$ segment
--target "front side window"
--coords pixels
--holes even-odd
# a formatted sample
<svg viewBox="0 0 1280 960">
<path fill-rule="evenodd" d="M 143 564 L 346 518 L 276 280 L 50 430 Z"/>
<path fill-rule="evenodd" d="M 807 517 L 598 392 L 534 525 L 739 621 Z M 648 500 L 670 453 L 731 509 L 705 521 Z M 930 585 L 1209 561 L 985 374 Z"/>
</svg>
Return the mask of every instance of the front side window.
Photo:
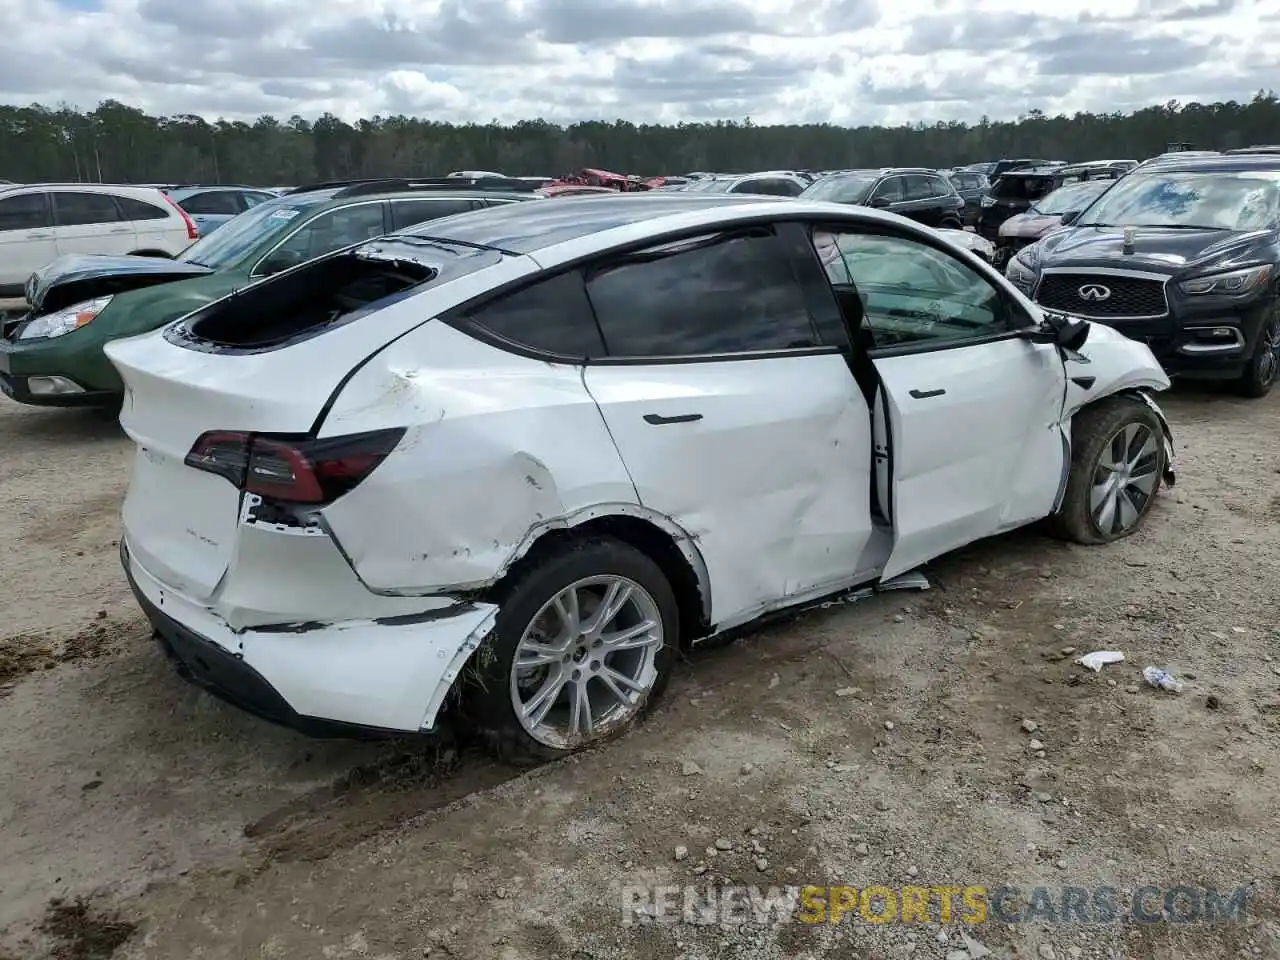
<svg viewBox="0 0 1280 960">
<path fill-rule="evenodd" d="M 882 200 L 891 203 L 902 201 L 905 197 L 903 178 L 894 176 L 886 179 L 870 194 L 870 201 Z"/>
<path fill-rule="evenodd" d="M 788 250 L 770 228 L 760 228 L 682 240 L 620 257 L 591 268 L 587 274 L 587 290 L 610 356 L 669 358 L 811 348 L 819 344 L 803 293 L 793 271 Z"/>
<path fill-rule="evenodd" d="M 1273 228 L 1280 219 L 1280 171 L 1249 171 L 1226 173 L 1176 172 L 1172 173 L 1133 173 L 1118 180 L 1090 208 L 1077 224 L 1083 226 L 1123 226 L 1244 231 Z"/>
<path fill-rule="evenodd" d="M 922 175 L 910 175 L 902 178 L 905 182 L 904 189 L 906 201 L 929 199 L 933 194 L 930 179 Z"/>
<path fill-rule="evenodd" d="M 382 202 L 360 204 L 328 211 L 318 215 L 299 229 L 270 254 L 264 264 L 274 271 L 308 261 L 341 248 L 380 236 L 387 232 L 384 226 Z"/>
<path fill-rule="evenodd" d="M 57 192 L 53 194 L 57 224 L 61 226 L 93 225 L 119 222 L 121 217 L 113 198 L 109 195 L 85 192 Z"/>
<path fill-rule="evenodd" d="M 966 341 L 1005 332 L 1010 328 L 1005 301 L 998 289 L 972 268 L 939 249 L 903 237 L 827 230 L 814 231 L 814 245 L 842 304 L 848 304 L 848 293 L 856 293 L 862 317 L 846 317 L 851 325 L 870 332 L 873 348 L 890 348 L 928 342 Z"/>
<path fill-rule="evenodd" d="M 31 230 L 49 227 L 51 223 L 47 194 L 40 192 L 34 192 L 0 198 L 0 231 L 17 230 Z"/>
</svg>

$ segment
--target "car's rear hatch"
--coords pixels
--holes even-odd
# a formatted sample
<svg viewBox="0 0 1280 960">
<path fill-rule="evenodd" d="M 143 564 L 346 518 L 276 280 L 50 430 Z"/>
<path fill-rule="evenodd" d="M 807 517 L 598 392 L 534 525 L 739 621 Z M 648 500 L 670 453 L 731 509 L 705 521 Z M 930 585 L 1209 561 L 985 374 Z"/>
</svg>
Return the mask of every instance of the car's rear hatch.
<svg viewBox="0 0 1280 960">
<path fill-rule="evenodd" d="M 210 598 L 234 556 L 243 515 L 241 490 L 229 478 L 185 462 L 204 434 L 315 436 L 333 397 L 351 372 L 384 346 L 489 283 L 500 283 L 536 269 L 530 260 L 478 249 L 448 251 L 376 241 L 298 267 L 217 301 L 165 329 L 108 344 L 105 351 L 126 384 L 121 423 L 138 448 L 123 516 L 129 551 L 151 574 L 194 600 Z M 427 284 L 437 296 L 415 296 Z"/>
<path fill-rule="evenodd" d="M 213 272 L 210 268 L 199 264 L 156 257 L 88 255 L 71 254 L 57 258 L 33 273 L 27 282 L 25 292 L 32 316 L 52 312 L 83 301 L 140 288 L 209 274 Z"/>
</svg>

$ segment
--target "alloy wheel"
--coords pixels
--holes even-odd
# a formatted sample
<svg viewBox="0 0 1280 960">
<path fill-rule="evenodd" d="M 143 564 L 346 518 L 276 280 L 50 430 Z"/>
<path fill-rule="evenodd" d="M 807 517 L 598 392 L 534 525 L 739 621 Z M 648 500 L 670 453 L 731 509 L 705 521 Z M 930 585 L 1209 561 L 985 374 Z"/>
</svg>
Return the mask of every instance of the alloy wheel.
<svg viewBox="0 0 1280 960">
<path fill-rule="evenodd" d="M 1258 367 L 1257 373 L 1260 385 L 1267 386 L 1275 381 L 1280 370 L 1280 313 L 1277 314 L 1262 332 L 1262 342 L 1259 346 Z"/>
<path fill-rule="evenodd" d="M 1159 481 L 1160 440 L 1148 425 L 1140 422 L 1130 422 L 1117 431 L 1103 447 L 1094 471 L 1089 500 L 1090 514 L 1099 531 L 1109 537 L 1126 532 L 1138 523 L 1156 492 Z"/>
<path fill-rule="evenodd" d="M 556 749 L 569 749 L 605 735 L 638 715 L 657 679 L 657 656 L 664 642 L 662 617 L 656 600 L 637 582 L 614 574 L 581 579 L 563 589 L 539 609 L 525 630 L 515 650 L 510 677 L 510 700 L 521 726 L 535 741 Z"/>
</svg>

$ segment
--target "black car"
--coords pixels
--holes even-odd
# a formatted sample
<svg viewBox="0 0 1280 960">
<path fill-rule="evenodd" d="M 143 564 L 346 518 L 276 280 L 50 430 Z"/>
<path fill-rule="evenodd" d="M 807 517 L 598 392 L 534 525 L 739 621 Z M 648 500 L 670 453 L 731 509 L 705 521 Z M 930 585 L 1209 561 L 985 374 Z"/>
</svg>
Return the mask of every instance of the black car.
<svg viewBox="0 0 1280 960">
<path fill-rule="evenodd" d="M 990 188 L 990 183 L 986 175 L 978 171 L 960 168 L 950 171 L 946 175 L 964 202 L 962 217 L 965 225 L 972 225 L 976 223 L 981 209 L 981 201 Z"/>
<path fill-rule="evenodd" d="M 861 205 L 884 209 L 910 218 L 931 227 L 959 229 L 963 226 L 964 201 L 948 178 L 934 170 L 923 168 L 885 168 L 848 171 L 823 178 L 813 183 L 802 192 L 798 198 Z"/>
<path fill-rule="evenodd" d="M 1034 158 L 1006 159 L 994 161 L 986 172 L 989 180 L 993 181 L 1002 174 L 1009 171 L 1052 166 L 1062 165 L 1049 160 Z"/>
<path fill-rule="evenodd" d="M 1064 185 L 1088 179 L 1117 179 L 1137 167 L 1137 161 L 1100 161 L 1089 163 L 1011 169 L 994 178 L 987 196 L 983 198 L 976 224 L 976 231 L 992 243 L 999 244 L 1000 226 L 1011 217 L 1026 211 L 1038 200 Z"/>
<path fill-rule="evenodd" d="M 1010 261 L 1005 275 L 1045 308 L 1107 323 L 1131 338 L 1146 341 L 1170 375 L 1233 382 L 1241 395 L 1257 398 L 1269 392 L 1280 371 L 1280 156 L 1242 155 L 1169 160 L 1128 173 L 1064 228 L 1023 249 Z"/>
</svg>

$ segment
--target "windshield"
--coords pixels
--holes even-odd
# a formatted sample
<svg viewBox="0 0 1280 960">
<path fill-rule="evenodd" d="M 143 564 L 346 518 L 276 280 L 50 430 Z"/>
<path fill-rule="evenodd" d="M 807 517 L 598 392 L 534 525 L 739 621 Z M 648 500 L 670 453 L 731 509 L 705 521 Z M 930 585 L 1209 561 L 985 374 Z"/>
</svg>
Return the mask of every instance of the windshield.
<svg viewBox="0 0 1280 960">
<path fill-rule="evenodd" d="M 1038 214 L 1052 216 L 1060 216 L 1069 212 L 1083 210 L 1110 185 L 1110 181 L 1086 181 L 1065 186 L 1053 191 L 1032 205 L 1031 211 Z"/>
<path fill-rule="evenodd" d="M 307 208 L 329 197 L 327 192 L 320 195 L 288 197 L 262 203 L 229 220 L 214 232 L 192 244 L 181 253 L 176 259 L 217 270 L 227 269 L 237 263 L 262 242 L 281 235 L 296 224 L 296 218 Z"/>
<path fill-rule="evenodd" d="M 1242 231 L 1270 228 L 1280 219 L 1280 171 L 1253 171 L 1229 173 L 1209 173 L 1187 172 L 1153 173 L 1134 172 L 1121 179 L 1085 213 L 1077 226 L 1121 226 L 1219 229 Z"/>
<path fill-rule="evenodd" d="M 856 204 L 863 201 L 871 187 L 876 183 L 878 177 L 873 175 L 852 175 L 827 177 L 812 184 L 799 194 L 801 199 Z"/>
</svg>

